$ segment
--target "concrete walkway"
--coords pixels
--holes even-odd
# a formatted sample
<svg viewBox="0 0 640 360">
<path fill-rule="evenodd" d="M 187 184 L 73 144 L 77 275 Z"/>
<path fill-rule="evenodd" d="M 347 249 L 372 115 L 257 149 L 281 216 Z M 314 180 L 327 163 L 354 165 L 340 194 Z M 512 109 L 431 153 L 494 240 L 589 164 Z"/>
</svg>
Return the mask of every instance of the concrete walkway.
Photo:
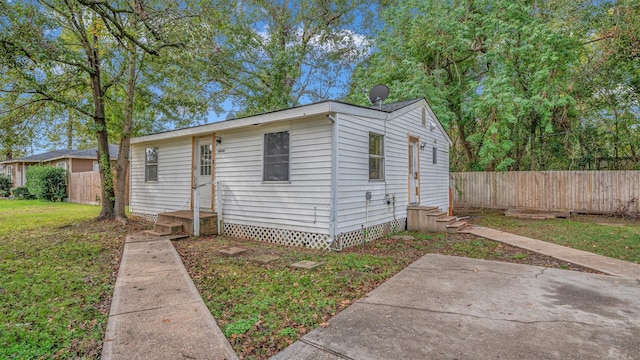
<svg viewBox="0 0 640 360">
<path fill-rule="evenodd" d="M 500 242 L 546 255 L 607 274 L 622 277 L 640 279 L 640 265 L 567 247 L 547 242 L 513 234 L 489 228 L 474 225 L 470 228 L 461 232 L 471 234 Z"/>
<path fill-rule="evenodd" d="M 236 355 L 206 306 L 188 274 L 179 256 L 170 241 L 171 237 L 152 237 L 138 234 L 126 237 L 123 254 L 111 306 L 102 354 L 102 360 L 134 359 L 237 359 Z"/>
</svg>

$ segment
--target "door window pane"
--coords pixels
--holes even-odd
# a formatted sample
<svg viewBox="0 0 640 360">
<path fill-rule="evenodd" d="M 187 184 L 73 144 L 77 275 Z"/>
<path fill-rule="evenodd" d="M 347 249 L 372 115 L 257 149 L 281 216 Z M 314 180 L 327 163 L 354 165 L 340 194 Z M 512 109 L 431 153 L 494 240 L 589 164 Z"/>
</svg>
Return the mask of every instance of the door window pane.
<svg viewBox="0 0 640 360">
<path fill-rule="evenodd" d="M 212 144 L 206 145 L 200 145 L 200 176 L 210 176 L 212 173 Z"/>
</svg>

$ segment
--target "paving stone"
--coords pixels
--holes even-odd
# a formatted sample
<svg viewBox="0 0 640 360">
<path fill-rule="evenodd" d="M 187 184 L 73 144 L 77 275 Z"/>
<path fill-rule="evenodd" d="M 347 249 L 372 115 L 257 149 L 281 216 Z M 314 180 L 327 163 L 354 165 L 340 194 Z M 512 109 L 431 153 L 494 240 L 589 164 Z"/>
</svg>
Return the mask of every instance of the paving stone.
<svg viewBox="0 0 640 360">
<path fill-rule="evenodd" d="M 260 255 L 252 258 L 253 261 L 263 264 L 267 264 L 280 258 L 280 257 L 272 255 L 268 255 L 264 254 L 266 255 Z"/>
<path fill-rule="evenodd" d="M 301 269 L 310 270 L 318 267 L 324 264 L 324 262 L 316 262 L 305 260 L 304 261 L 300 261 L 290 265 L 290 267 L 297 269 Z"/>
<path fill-rule="evenodd" d="M 359 278 L 365 275 L 364 273 L 353 270 L 345 270 L 338 272 L 338 276 L 342 277 Z"/>
<path fill-rule="evenodd" d="M 395 235 L 389 238 L 392 240 L 397 240 L 408 241 L 416 239 L 412 236 L 408 235 Z"/>
<path fill-rule="evenodd" d="M 245 252 L 249 250 L 239 247 L 228 247 L 230 248 L 225 248 L 218 251 L 219 254 L 227 256 L 235 256 Z"/>
</svg>

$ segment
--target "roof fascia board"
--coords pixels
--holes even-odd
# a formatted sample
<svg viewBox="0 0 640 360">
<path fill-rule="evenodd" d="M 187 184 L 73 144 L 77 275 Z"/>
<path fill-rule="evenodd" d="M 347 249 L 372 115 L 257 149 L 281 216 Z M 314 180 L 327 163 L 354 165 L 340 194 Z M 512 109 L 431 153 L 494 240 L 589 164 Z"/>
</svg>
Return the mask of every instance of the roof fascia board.
<svg viewBox="0 0 640 360">
<path fill-rule="evenodd" d="M 197 136 L 206 134 L 256 125 L 261 125 L 283 121 L 287 121 L 325 114 L 332 113 L 346 113 L 374 118 L 385 119 L 386 113 L 373 109 L 367 109 L 338 102 L 328 101 L 269 113 L 257 115 L 245 118 L 224 121 L 188 128 L 143 136 L 131 139 L 131 144 L 136 144 L 145 143 L 183 137 Z"/>
</svg>

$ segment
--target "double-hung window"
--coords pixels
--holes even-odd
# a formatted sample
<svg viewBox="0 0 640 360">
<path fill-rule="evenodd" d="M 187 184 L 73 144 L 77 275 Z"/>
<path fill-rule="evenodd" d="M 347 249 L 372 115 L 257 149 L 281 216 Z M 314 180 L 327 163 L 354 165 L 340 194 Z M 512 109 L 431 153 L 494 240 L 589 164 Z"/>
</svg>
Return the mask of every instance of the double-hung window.
<svg viewBox="0 0 640 360">
<path fill-rule="evenodd" d="M 158 180 L 158 148 L 156 147 L 145 148 L 145 182 L 153 182 Z"/>
<path fill-rule="evenodd" d="M 288 130 L 283 132 L 267 133 L 264 136 L 263 174 L 263 181 L 289 181 L 290 168 L 289 165 L 289 134 Z"/>
<path fill-rule="evenodd" d="M 380 134 L 373 133 L 369 133 L 369 180 L 384 180 L 384 136 Z"/>
</svg>

